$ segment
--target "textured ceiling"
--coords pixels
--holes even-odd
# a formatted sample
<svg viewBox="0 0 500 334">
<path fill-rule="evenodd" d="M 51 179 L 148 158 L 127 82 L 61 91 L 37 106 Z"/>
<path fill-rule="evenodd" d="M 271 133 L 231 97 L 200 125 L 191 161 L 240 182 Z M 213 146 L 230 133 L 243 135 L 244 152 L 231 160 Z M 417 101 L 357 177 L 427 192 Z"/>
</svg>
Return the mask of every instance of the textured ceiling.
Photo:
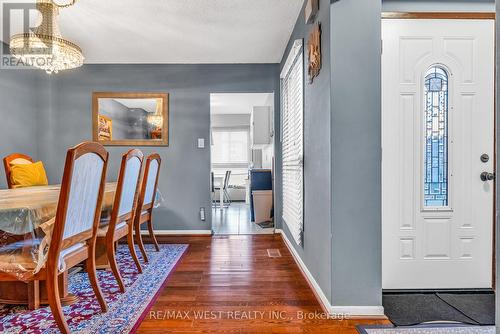
<svg viewBox="0 0 500 334">
<path fill-rule="evenodd" d="M 254 106 L 273 106 L 274 102 L 274 93 L 218 93 L 210 95 L 211 115 L 225 114 L 223 115 L 232 114 L 250 114 Z"/>
<path fill-rule="evenodd" d="M 60 26 L 63 37 L 75 42 L 82 47 L 87 63 L 276 63 L 280 61 L 288 40 L 301 8 L 303 0 L 78 0 L 75 6 L 60 11 Z"/>
</svg>

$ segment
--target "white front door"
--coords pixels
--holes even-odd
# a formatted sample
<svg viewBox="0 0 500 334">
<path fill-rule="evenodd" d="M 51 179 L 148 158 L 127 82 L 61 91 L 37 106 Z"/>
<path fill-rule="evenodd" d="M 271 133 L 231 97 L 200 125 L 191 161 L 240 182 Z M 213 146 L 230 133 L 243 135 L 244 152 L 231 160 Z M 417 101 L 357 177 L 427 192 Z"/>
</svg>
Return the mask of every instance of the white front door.
<svg viewBox="0 0 500 334">
<path fill-rule="evenodd" d="M 492 288 L 493 207 L 494 181 L 481 179 L 481 173 L 494 171 L 494 22 L 489 20 L 387 20 L 382 23 L 383 50 L 382 61 L 382 154 L 383 289 L 425 289 Z"/>
</svg>

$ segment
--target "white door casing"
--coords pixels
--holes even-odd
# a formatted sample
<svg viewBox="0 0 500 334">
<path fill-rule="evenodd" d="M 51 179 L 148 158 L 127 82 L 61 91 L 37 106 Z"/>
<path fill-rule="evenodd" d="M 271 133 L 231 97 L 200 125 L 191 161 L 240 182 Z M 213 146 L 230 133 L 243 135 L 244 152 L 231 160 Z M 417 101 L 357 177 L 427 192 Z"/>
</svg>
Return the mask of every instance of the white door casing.
<svg viewBox="0 0 500 334">
<path fill-rule="evenodd" d="M 382 64 L 382 214 L 383 289 L 433 289 L 492 288 L 493 195 L 494 189 L 493 181 L 481 181 L 480 173 L 494 170 L 494 20 L 405 20 L 385 19 L 382 24 L 383 49 Z M 426 109 L 429 103 L 425 94 L 426 73 L 433 67 L 441 68 L 448 77 L 447 136 L 447 202 L 433 207 L 424 198 L 424 182 L 427 174 L 425 152 L 429 126 L 426 122 Z M 489 154 L 489 162 L 481 162 L 481 154 Z"/>
</svg>

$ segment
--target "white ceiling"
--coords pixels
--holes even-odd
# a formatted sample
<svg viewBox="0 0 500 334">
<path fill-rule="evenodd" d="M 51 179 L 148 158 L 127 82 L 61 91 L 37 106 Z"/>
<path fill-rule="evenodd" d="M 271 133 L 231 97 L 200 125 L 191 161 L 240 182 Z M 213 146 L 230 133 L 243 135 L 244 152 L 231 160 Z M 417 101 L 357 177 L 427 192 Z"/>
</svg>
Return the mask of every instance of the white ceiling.
<svg viewBox="0 0 500 334">
<path fill-rule="evenodd" d="M 77 43 L 83 49 L 86 63 L 276 63 L 280 61 L 294 25 L 301 9 L 303 0 L 78 0 L 73 7 L 60 10 L 59 22 L 63 37 Z M 70 0 L 59 0 L 61 4 Z"/>
<path fill-rule="evenodd" d="M 270 93 L 225 93 L 221 94 L 210 94 L 211 115 L 230 114 L 250 114 L 254 106 L 274 106 L 274 94 Z"/>
</svg>

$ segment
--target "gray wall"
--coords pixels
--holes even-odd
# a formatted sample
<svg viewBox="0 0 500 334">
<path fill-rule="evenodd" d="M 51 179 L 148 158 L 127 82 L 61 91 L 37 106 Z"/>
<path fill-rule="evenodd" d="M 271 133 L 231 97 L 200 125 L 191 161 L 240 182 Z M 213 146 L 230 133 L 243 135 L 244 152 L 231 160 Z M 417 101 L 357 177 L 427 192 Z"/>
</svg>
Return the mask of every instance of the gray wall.
<svg viewBox="0 0 500 334">
<path fill-rule="evenodd" d="M 381 184 L 380 115 L 381 75 L 380 71 L 381 25 L 381 2 L 372 0 L 344 1 L 333 2 L 320 0 L 320 12 L 317 20 L 322 23 L 322 70 L 313 84 L 305 83 L 304 158 L 304 186 L 305 206 L 303 246 L 294 247 L 333 306 L 382 306 L 381 273 Z M 294 39 L 303 38 L 305 46 L 312 26 L 306 26 L 302 14 L 298 19 L 281 64 L 283 66 Z M 290 233 L 280 219 L 279 223 L 291 241 Z"/>
<path fill-rule="evenodd" d="M 211 206 L 210 193 L 210 148 L 207 144 L 205 149 L 197 149 L 197 138 L 205 138 L 205 143 L 209 143 L 210 121 L 210 93 L 241 92 L 261 93 L 274 92 L 277 100 L 279 83 L 279 66 L 275 64 L 246 65 L 86 65 L 79 69 L 60 73 L 51 77 L 49 89 L 50 93 L 49 107 L 44 110 L 40 122 L 43 132 L 39 138 L 39 158 L 46 162 L 48 174 L 52 183 L 59 183 L 62 175 L 65 153 L 68 147 L 92 138 L 91 109 L 92 91 L 119 91 L 166 92 L 170 93 L 170 147 L 147 148 L 139 147 L 146 154 L 156 151 L 162 156 L 162 166 L 159 187 L 166 201 L 164 205 L 157 210 L 155 216 L 155 228 L 163 230 L 211 230 L 211 215 L 207 214 L 207 221 L 203 222 L 199 220 L 199 208 L 204 207 L 209 211 Z M 110 180 L 116 179 L 121 154 L 126 151 L 128 147 L 107 147 L 111 159 L 108 172 Z"/>
<path fill-rule="evenodd" d="M 468 11 L 477 12 L 495 12 L 495 0 L 383 0 L 383 11 L 417 11 L 415 12 L 423 11 L 459 11 L 470 12 Z"/>
<path fill-rule="evenodd" d="M 44 85 L 45 80 L 43 74 L 37 71 L 24 69 L 1 69 L 0 75 L 0 158 L 15 152 L 27 154 L 36 160 L 38 158 L 37 149 L 37 116 L 40 111 L 45 108 Z M 4 172 L 3 163 L 0 168 L 0 189 L 7 188 L 6 178 Z"/>
<path fill-rule="evenodd" d="M 320 0 L 320 11 L 316 21 L 322 24 L 322 68 L 320 74 L 315 79 L 313 84 L 308 84 L 307 65 L 303 66 L 305 71 L 304 120 L 304 232 L 303 245 L 294 247 L 328 298 L 331 296 L 331 211 L 331 203 L 330 170 L 331 166 L 330 127 L 331 116 L 330 89 L 330 0 Z M 286 50 L 281 65 L 282 67 L 287 58 L 291 46 L 296 39 L 304 39 L 304 45 L 307 50 L 308 37 L 313 26 L 306 24 L 301 11 Z M 286 226 L 281 220 L 281 198 L 278 198 L 279 210 L 275 215 L 278 219 L 278 226 L 281 226 L 287 235 L 289 240 L 293 240 Z M 281 174 L 279 170 L 276 177 L 277 185 L 281 190 Z M 275 156 L 280 157 L 281 152 L 279 146 Z M 307 64 L 307 51 L 304 58 Z M 279 115 L 279 108 L 276 108 L 276 114 Z M 276 165 L 280 166 L 281 162 L 277 160 Z M 275 117 L 276 121 L 281 118 Z"/>
<path fill-rule="evenodd" d="M 332 3 L 331 12 L 331 61 L 332 65 L 331 80 L 332 116 L 331 120 L 332 198 L 332 303 L 337 306 L 378 306 L 382 305 L 381 294 L 381 41 L 381 1 L 365 0 L 356 1 L 340 1 Z"/>
</svg>

